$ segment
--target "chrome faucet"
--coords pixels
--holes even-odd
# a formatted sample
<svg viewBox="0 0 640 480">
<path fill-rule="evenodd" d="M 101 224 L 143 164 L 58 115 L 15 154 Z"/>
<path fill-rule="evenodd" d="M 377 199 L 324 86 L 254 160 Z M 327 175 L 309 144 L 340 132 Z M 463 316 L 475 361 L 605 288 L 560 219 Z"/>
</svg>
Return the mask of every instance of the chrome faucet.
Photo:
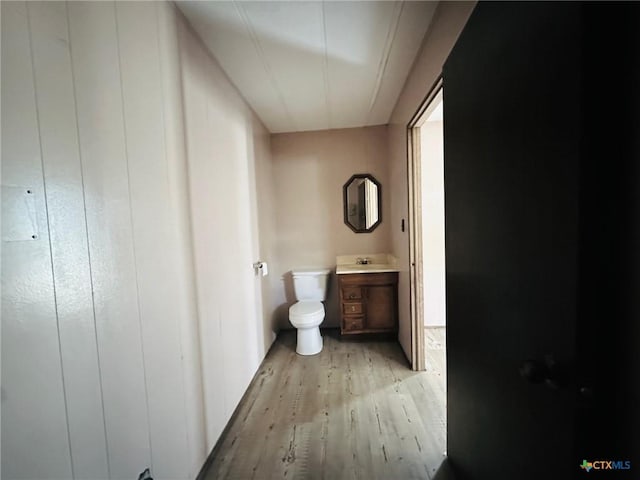
<svg viewBox="0 0 640 480">
<path fill-rule="evenodd" d="M 365 265 L 370 263 L 370 261 L 367 257 L 363 258 L 358 257 L 356 260 L 356 264 L 361 265 Z"/>
</svg>

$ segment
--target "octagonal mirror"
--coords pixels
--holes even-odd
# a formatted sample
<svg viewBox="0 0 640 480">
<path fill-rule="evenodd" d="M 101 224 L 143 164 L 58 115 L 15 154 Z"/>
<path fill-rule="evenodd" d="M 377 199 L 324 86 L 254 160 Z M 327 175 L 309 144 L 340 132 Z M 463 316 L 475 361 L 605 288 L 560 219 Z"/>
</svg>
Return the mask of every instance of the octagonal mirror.
<svg viewBox="0 0 640 480">
<path fill-rule="evenodd" d="M 357 233 L 368 233 L 373 231 L 381 222 L 381 185 L 371 174 L 355 174 L 343 185 L 344 223 Z"/>
</svg>

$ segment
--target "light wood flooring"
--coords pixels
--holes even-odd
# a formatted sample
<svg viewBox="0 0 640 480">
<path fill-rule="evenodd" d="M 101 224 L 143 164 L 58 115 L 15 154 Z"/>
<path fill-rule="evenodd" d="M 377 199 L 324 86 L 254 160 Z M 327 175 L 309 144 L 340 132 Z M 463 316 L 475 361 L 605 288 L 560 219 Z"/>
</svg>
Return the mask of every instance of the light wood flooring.
<svg viewBox="0 0 640 480">
<path fill-rule="evenodd" d="M 432 479 L 441 464 L 445 447 L 445 432 L 444 329 L 429 329 L 426 339 L 428 371 L 412 372 L 399 345 L 393 341 L 344 339 L 334 330 L 323 331 L 324 349 L 318 356 L 303 357 L 295 353 L 295 330 L 281 332 L 260 368 L 199 479 L 324 479 L 331 480 L 354 479 Z"/>
</svg>

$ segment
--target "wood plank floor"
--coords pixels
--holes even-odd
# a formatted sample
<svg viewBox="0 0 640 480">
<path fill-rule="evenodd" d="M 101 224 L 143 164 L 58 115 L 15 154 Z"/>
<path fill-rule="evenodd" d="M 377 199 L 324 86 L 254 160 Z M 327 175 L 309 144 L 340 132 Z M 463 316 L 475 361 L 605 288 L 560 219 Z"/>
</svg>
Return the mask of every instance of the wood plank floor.
<svg viewBox="0 0 640 480">
<path fill-rule="evenodd" d="M 427 372 L 412 372 L 399 344 L 391 341 L 344 339 L 334 330 L 323 331 L 325 349 L 317 356 L 303 357 L 295 353 L 295 330 L 282 331 L 267 356 L 199 478 L 207 480 L 220 479 L 368 479 L 431 479 L 442 463 L 445 446 L 445 398 L 443 330 L 427 333 L 427 362 L 429 366 Z"/>
</svg>

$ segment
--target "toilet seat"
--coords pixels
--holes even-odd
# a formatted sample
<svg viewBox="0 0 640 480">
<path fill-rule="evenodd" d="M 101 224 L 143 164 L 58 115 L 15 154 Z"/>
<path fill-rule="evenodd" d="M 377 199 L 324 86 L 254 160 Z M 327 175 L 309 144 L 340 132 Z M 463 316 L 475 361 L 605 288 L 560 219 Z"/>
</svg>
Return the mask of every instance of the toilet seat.
<svg viewBox="0 0 640 480">
<path fill-rule="evenodd" d="M 324 319 L 325 312 L 324 305 L 318 301 L 299 301 L 290 307 L 289 312 L 289 319 L 294 326 L 300 326 L 311 325 L 315 323 L 317 324 Z"/>
</svg>

